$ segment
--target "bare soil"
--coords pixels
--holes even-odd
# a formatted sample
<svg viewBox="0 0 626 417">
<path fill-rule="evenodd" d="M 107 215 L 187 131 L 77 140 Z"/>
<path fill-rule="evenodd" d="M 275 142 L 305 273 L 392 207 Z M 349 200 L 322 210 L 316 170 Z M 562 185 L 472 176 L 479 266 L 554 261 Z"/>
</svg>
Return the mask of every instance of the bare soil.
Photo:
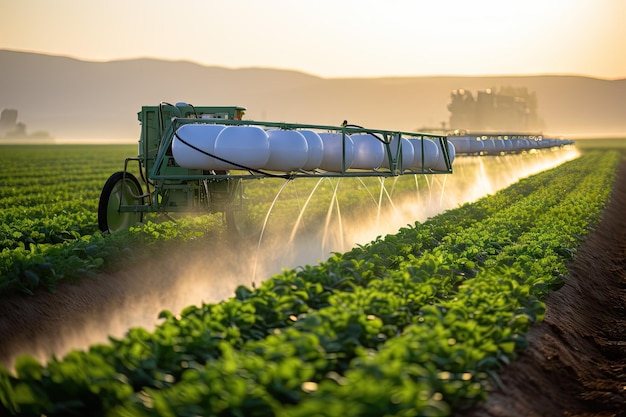
<svg viewBox="0 0 626 417">
<path fill-rule="evenodd" d="M 465 417 L 527 417 L 544 416 L 591 417 L 626 416 L 626 163 L 622 162 L 609 203 L 600 223 L 588 237 L 569 267 L 570 274 L 563 287 L 546 298 L 546 319 L 532 327 L 528 335 L 529 345 L 512 364 L 501 371 L 502 387 L 489 393 L 487 402 L 459 415 Z"/>
<path fill-rule="evenodd" d="M 502 386 L 489 393 L 487 402 L 457 415 L 457 417 L 525 417 L 546 416 L 591 417 L 626 416 L 626 163 L 621 164 L 609 204 L 605 211 L 601 222 L 587 238 L 569 268 L 570 274 L 562 288 L 550 294 L 546 301 L 547 309 L 545 320 L 533 326 L 528 336 L 529 348 L 520 353 L 516 361 L 500 372 Z M 56 294 L 42 294 L 35 297 L 14 297 L 0 301 L 0 364 L 8 365 L 29 342 L 46 334 L 44 350 L 54 351 L 54 345 L 63 323 L 72 318 L 75 332 L 83 317 L 100 315 L 105 310 L 124 306 L 133 291 L 145 291 L 144 283 L 120 285 L 117 278 L 127 280 L 128 276 L 107 276 L 106 280 L 88 281 L 78 286 L 69 286 Z M 150 285 L 158 294 L 167 293 L 168 283 L 154 283 Z"/>
</svg>

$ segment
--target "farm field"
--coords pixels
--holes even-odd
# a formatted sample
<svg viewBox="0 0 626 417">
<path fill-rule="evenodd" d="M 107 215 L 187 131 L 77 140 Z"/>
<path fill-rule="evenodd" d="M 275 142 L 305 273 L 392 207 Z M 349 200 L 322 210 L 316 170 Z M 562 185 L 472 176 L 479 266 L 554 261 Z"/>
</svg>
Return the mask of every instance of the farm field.
<svg viewBox="0 0 626 417">
<path fill-rule="evenodd" d="M 0 204 L 2 251 L 0 261 L 0 294 L 54 291 L 59 283 L 74 283 L 99 273 L 118 273 L 141 263 L 150 270 L 154 253 L 169 241 L 173 246 L 189 240 L 194 248 L 210 248 L 213 259 L 228 259 L 238 255 L 218 253 L 230 244 L 216 248 L 214 242 L 228 242 L 229 237 L 222 234 L 224 229 L 222 216 L 205 216 L 183 219 L 175 226 L 169 222 L 155 224 L 105 239 L 98 233 L 96 216 L 99 193 L 107 177 L 121 168 L 123 159 L 137 151 L 133 145 L 66 145 L 62 146 L 5 146 L 0 156 L 3 168 Z M 162 289 L 169 294 L 167 308 L 175 310 L 204 301 L 217 301 L 231 295 L 237 285 L 270 276 L 285 267 L 292 267 L 325 259 L 333 252 L 346 250 L 398 229 L 406 224 L 429 216 L 503 187 L 522 177 L 575 157 L 578 153 L 571 149 L 564 152 L 549 152 L 483 159 L 477 158 L 458 158 L 455 176 L 420 177 L 402 177 L 385 182 L 384 189 L 373 179 L 318 183 L 309 181 L 292 182 L 282 193 L 273 208 L 262 241 L 253 235 L 240 250 L 253 263 L 242 271 L 239 265 L 227 265 L 232 275 L 222 275 L 217 286 L 209 279 L 192 283 L 194 298 L 185 294 L 182 267 L 171 273 L 176 279 L 177 286 Z M 261 223 L 282 183 L 273 181 L 255 181 L 245 191 L 254 205 L 249 211 L 257 224 Z M 293 230 L 282 230 L 283 225 L 293 226 L 310 191 L 314 186 L 319 188 L 308 205 L 293 241 L 285 240 L 283 236 L 294 234 Z M 152 326 L 160 304 L 147 299 L 144 315 L 128 324 Z M 349 208 L 357 202 L 365 215 L 355 216 L 357 210 Z M 332 190 L 337 187 L 337 202 L 332 204 Z M 118 330 L 108 328 L 103 333 L 118 334 Z M 351 215 L 340 216 L 339 207 Z M 63 353 L 56 348 L 49 348 L 48 352 Z M 176 263 L 182 263 L 168 255 Z"/>
<path fill-rule="evenodd" d="M 371 414 L 412 412 L 448 415 L 483 399 L 487 389 L 498 383 L 497 371 L 527 345 L 524 333 L 544 316 L 542 298 L 564 283 L 567 266 L 583 237 L 598 220 L 608 196 L 620 156 L 614 152 L 588 152 L 580 158 L 472 204 L 462 206 L 426 220 L 432 213 L 409 213 L 414 219 L 424 215 L 422 224 L 402 228 L 399 234 L 372 236 L 345 253 L 332 255 L 326 262 L 278 274 L 255 287 L 238 286 L 234 300 L 185 308 L 181 314 L 165 312 L 154 334 L 138 328 L 106 345 L 93 345 L 86 354 L 77 352 L 42 367 L 26 357 L 17 362 L 18 379 L 6 374 L 0 383 L 6 391 L 5 405 L 54 415 L 74 400 L 58 390 L 71 386 L 83 393 L 81 406 L 113 415 L 191 415 L 199 409 L 252 411 L 265 410 L 265 415 L 306 415 L 327 409 L 347 415 L 366 415 L 359 398 L 372 398 Z M 27 223 L 5 232 L 3 255 L 3 288 L 5 299 L 54 290 L 67 279 L 71 281 L 128 266 L 128 262 L 162 251 L 167 245 L 186 243 L 205 245 L 228 238 L 220 234 L 220 218 L 208 215 L 175 225 L 160 223 L 109 239 L 97 235 L 92 209 L 97 203 L 100 184 L 92 195 L 75 196 L 80 188 L 69 179 L 69 200 L 80 205 L 67 208 L 54 207 L 51 196 L 23 198 L 9 177 L 3 178 L 5 225 L 15 224 L 19 216 L 5 207 L 26 207 L 44 199 L 49 203 L 23 217 L 45 219 L 34 234 Z M 418 194 L 422 205 L 440 210 L 453 193 L 452 179 L 436 177 L 422 183 L 394 184 L 393 189 Z M 364 200 L 363 195 L 377 195 L 376 184 L 362 184 L 361 191 L 339 193 L 344 213 Z M 468 173 L 477 169 L 490 170 L 483 161 L 475 166 L 457 165 L 467 183 L 457 188 L 467 190 L 477 184 Z M 487 296 L 475 307 L 494 322 L 468 320 L 467 304 Z M 281 219 L 294 212 L 301 198 L 284 196 Z M 314 226 L 329 213 L 329 203 L 321 203 L 308 220 Z M 216 371 L 233 396 L 225 399 L 214 384 Z M 434 350 L 407 350 L 406 346 L 428 346 L 427 340 L 446 341 Z M 204 333 L 214 339 L 196 347 L 188 344 Z M 475 342 L 486 325 L 491 342 L 485 345 Z M 477 290 L 482 286 L 491 290 L 503 286 L 494 299 Z M 63 182 L 50 173 L 47 180 L 63 191 Z M 48 400 L 34 401 L 28 394 L 41 391 Z M 288 346 L 294 343 L 292 353 L 276 351 L 275 345 Z M 57 219 L 63 213 L 83 215 L 76 220 Z M 92 175 L 78 170 L 69 177 L 90 179 Z M 374 388 L 381 377 L 389 385 L 376 392 Z M 103 183 L 111 171 L 92 174 Z M 495 170 L 503 174 L 501 160 L 493 159 Z M 475 296 L 464 292 L 476 282 Z M 64 260 L 65 271 L 50 261 Z M 388 200 L 400 202 L 402 191 Z M 478 193 L 493 185 L 482 182 Z M 338 314 L 339 309 L 352 312 L 353 316 Z M 455 322 L 463 322 L 468 328 L 456 328 Z M 106 393 L 98 399 L 92 398 L 94 392 Z M 385 214 L 379 205 L 378 223 Z M 405 368 L 403 360 L 418 366 Z M 252 210 L 265 216 L 265 208 Z M 263 201 L 263 195 L 255 195 L 254 201 Z M 73 172 L 68 162 L 64 174 Z M 189 402 L 174 399 L 192 397 Z M 78 369 L 79 378 L 70 377 Z M 199 346 L 204 353 L 192 352 Z M 376 382 L 365 383 L 376 375 Z"/>
<path fill-rule="evenodd" d="M 98 197 L 107 178 L 123 167 L 123 158 L 135 155 L 136 147 L 132 145 L 106 145 L 20 146 L 2 146 L 0 157 L 3 169 L 0 175 L 0 239 L 2 250 L 0 261 L 0 294 L 19 292 L 30 294 L 39 289 L 54 291 L 59 282 L 71 282 L 94 273 L 123 268 L 126 261 L 136 262 L 140 254 L 139 248 L 149 250 L 170 241 L 185 241 L 202 238 L 212 241 L 225 239 L 223 219 L 220 214 L 180 218 L 176 226 L 158 217 L 149 218 L 156 222 L 104 240 L 98 231 L 97 218 Z M 323 244 L 307 262 L 318 262 L 336 251 L 346 251 L 356 244 L 368 242 L 381 234 L 392 232 L 412 221 L 423 220 L 436 213 L 495 191 L 523 177 L 577 156 L 577 151 L 571 150 L 487 158 L 458 158 L 453 176 L 405 176 L 387 180 L 382 188 L 377 178 L 330 180 L 319 183 L 306 180 L 293 181 L 273 202 L 284 181 L 256 180 L 245 188 L 249 203 L 247 222 L 257 225 L 267 222 L 261 246 L 277 245 L 271 238 L 272 234 L 306 235 L 320 230 L 319 224 L 325 224 L 324 233 L 314 238 Z M 367 226 L 353 232 L 348 230 L 348 222 L 361 223 L 366 220 L 353 213 L 367 213 Z M 281 267 L 298 266 L 298 259 L 292 263 L 283 256 Z M 307 197 L 311 197 L 301 219 L 297 220 Z M 341 208 L 352 211 L 349 216 L 341 216 Z M 282 230 L 299 223 L 299 230 Z M 252 235 L 249 240 L 254 242 L 259 235 Z M 281 271 L 275 268 L 264 275 Z M 336 202 L 332 197 L 336 189 Z"/>
</svg>

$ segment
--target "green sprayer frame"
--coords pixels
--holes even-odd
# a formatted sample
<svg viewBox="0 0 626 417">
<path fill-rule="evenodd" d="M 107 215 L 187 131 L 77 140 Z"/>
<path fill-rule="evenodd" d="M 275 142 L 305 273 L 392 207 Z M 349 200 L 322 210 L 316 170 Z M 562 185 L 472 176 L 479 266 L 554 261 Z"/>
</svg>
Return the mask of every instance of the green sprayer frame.
<svg viewBox="0 0 626 417">
<path fill-rule="evenodd" d="M 162 103 L 156 106 L 143 106 L 138 116 L 141 126 L 137 157 L 125 158 L 123 170 L 111 176 L 102 191 L 99 207 L 99 226 L 104 233 L 126 228 L 142 220 L 143 213 L 174 213 L 178 212 L 201 213 L 224 212 L 227 217 L 240 208 L 243 194 L 243 180 L 266 178 L 282 178 L 287 179 L 319 177 L 365 177 L 369 176 L 386 177 L 411 174 L 452 174 L 452 161 L 446 136 L 422 133 L 365 128 L 345 123 L 337 126 L 246 120 L 239 119 L 247 108 L 238 106 L 195 106 L 185 103 Z M 190 169 L 179 166 L 172 154 L 172 145 L 178 129 L 185 124 L 219 124 L 229 126 L 257 126 L 264 129 L 281 129 L 288 130 L 307 129 L 322 132 L 341 133 L 343 153 L 342 169 L 338 172 L 330 172 L 318 169 L 310 171 L 274 172 L 263 170 L 212 170 Z M 348 168 L 345 158 L 346 137 L 353 134 L 372 134 L 384 144 L 388 167 L 369 170 Z M 445 170 L 422 169 L 416 170 L 402 166 L 402 142 L 399 138 L 426 139 L 437 142 L 445 163 Z M 129 165 L 137 161 L 141 182 L 129 171 Z M 420 157 L 424 158 L 424 139 Z"/>
</svg>

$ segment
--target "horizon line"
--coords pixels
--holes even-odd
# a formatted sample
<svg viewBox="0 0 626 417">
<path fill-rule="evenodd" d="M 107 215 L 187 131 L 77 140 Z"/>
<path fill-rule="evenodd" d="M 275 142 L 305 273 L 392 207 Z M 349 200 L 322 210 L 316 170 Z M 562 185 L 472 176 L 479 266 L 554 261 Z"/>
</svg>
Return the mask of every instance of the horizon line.
<svg viewBox="0 0 626 417">
<path fill-rule="evenodd" d="M 88 58 L 67 54 L 62 54 L 30 50 L 25 50 L 6 48 L 0 48 L 0 51 L 49 56 L 50 57 L 65 58 L 87 63 L 111 63 L 142 60 L 150 60 L 177 63 L 188 63 L 208 68 L 221 68 L 235 71 L 240 70 L 269 70 L 293 72 L 299 73 L 313 77 L 324 79 L 385 79 L 392 78 L 396 79 L 401 78 L 452 78 L 456 77 L 471 78 L 490 78 L 513 77 L 576 77 L 589 78 L 607 81 L 619 81 L 626 80 L 626 75 L 617 77 L 608 77 L 588 74 L 568 73 L 553 73 L 549 72 L 535 73 L 504 73 L 482 74 L 460 74 L 456 73 L 446 74 L 399 75 L 370 75 L 352 76 L 348 75 L 338 76 L 326 76 L 312 73 L 301 69 L 264 66 L 253 65 L 249 66 L 235 67 L 221 64 L 208 64 L 190 59 L 147 56 L 123 57 L 111 59 L 100 59 Z"/>
</svg>

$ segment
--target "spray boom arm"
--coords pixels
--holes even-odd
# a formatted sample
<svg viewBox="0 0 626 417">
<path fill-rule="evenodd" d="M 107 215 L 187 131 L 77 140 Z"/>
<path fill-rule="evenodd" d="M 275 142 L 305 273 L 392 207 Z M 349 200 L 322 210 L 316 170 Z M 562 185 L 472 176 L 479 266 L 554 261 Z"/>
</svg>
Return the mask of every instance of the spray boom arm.
<svg viewBox="0 0 626 417">
<path fill-rule="evenodd" d="M 192 212 L 201 213 L 223 212 L 228 220 L 242 207 L 243 180 L 264 178 L 333 177 L 397 176 L 407 174 L 440 174 L 451 173 L 455 147 L 443 135 L 366 128 L 345 122 L 339 126 L 241 120 L 246 107 L 232 106 L 195 106 L 185 103 L 162 103 L 157 106 L 143 106 L 137 117 L 142 124 L 137 158 L 125 158 L 123 170 L 112 175 L 104 186 L 100 199 L 98 215 L 100 229 L 105 232 L 120 230 L 142 221 L 144 213 Z M 131 162 L 137 162 L 141 181 L 128 171 Z"/>
</svg>

